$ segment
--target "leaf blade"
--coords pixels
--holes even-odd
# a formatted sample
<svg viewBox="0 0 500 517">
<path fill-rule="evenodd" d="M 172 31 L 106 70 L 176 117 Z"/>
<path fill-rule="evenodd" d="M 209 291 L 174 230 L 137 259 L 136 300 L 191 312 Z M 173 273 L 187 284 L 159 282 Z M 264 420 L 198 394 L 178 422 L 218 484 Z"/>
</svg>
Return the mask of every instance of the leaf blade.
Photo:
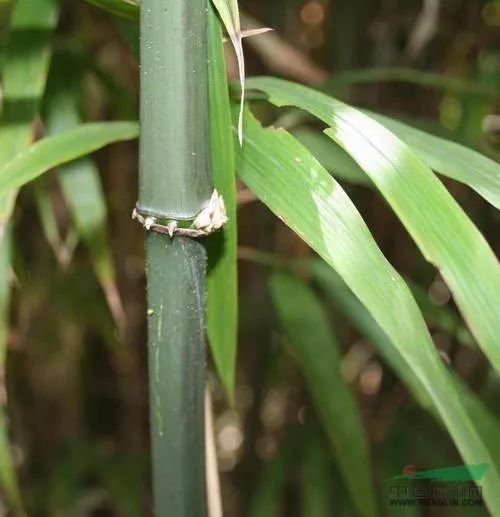
<svg viewBox="0 0 500 517">
<path fill-rule="evenodd" d="M 82 124 L 74 129 L 52 136 L 43 139 L 34 144 L 25 152 L 21 153 L 0 169 L 0 195 L 5 195 L 31 181 L 53 167 L 66 163 L 86 155 L 112 143 L 136 138 L 138 134 L 138 124 L 134 122 L 101 122 Z"/>
<path fill-rule="evenodd" d="M 439 173 L 469 186 L 496 208 L 500 210 L 500 164 L 476 151 L 454 142 L 425 132 L 392 118 L 376 113 L 363 111 L 368 115 L 383 125 L 416 151 L 429 167 Z"/>
<path fill-rule="evenodd" d="M 287 343 L 305 378 L 315 406 L 326 432 L 354 504 L 362 516 L 376 516 L 376 499 L 371 479 L 371 471 L 368 446 L 358 408 L 353 395 L 342 377 L 339 347 L 326 319 L 322 306 L 314 293 L 303 281 L 287 272 L 274 272 L 270 280 L 271 292 L 273 300 L 281 325 L 288 337 Z M 358 494 L 364 494 L 361 499 Z"/>
<path fill-rule="evenodd" d="M 330 126 L 325 133 L 345 149 L 369 176 L 396 213 L 413 238 L 426 258 L 438 268 L 449 286 L 462 313 L 482 349 L 496 368 L 500 370 L 500 347 L 497 342 L 500 331 L 500 320 L 497 315 L 496 307 L 500 306 L 500 265 L 484 238 L 429 168 L 419 157 L 393 134 L 358 110 L 309 88 L 273 78 L 253 78 L 248 86 L 267 92 L 272 103 L 280 106 L 294 105 L 311 113 Z"/>
<path fill-rule="evenodd" d="M 58 3 L 53 0 L 18 0 L 13 6 L 9 38 L 5 55 L 1 56 L 2 64 L 2 90 L 3 100 L 0 121 L 0 168 L 18 153 L 27 147 L 32 137 L 32 121 L 36 114 L 39 102 L 44 90 L 50 55 L 50 39 L 57 20 Z M 7 352 L 6 333 L 8 326 L 8 320 L 10 297 L 10 249 L 12 238 L 9 220 L 15 202 L 15 194 L 0 196 L 0 250 L 2 266 L 0 273 L 1 306 L 0 311 L 0 354 L 3 363 Z M 0 444 L 1 468 L 0 481 L 12 507 L 22 516 L 23 511 L 14 465 L 9 448 L 9 440 L 5 410 L 6 400 L 0 409 L 2 415 Z"/>
<path fill-rule="evenodd" d="M 209 260 L 216 260 L 209 268 L 207 280 L 207 332 L 214 359 L 218 372 L 229 398 L 233 398 L 236 364 L 238 315 L 237 272 L 237 218 L 235 160 L 232 129 L 232 122 L 222 42 L 222 34 L 219 21 L 214 11 L 211 7 L 208 20 L 209 40 L 209 58 L 211 65 L 209 69 L 212 157 L 214 186 L 223 197 L 227 211 L 228 221 L 221 230 L 211 237 L 208 244 L 210 248 Z"/>
<path fill-rule="evenodd" d="M 89 3 L 113 14 L 132 21 L 137 21 L 139 18 L 139 2 L 135 0 L 85 0 Z"/>
<path fill-rule="evenodd" d="M 57 19 L 57 3 L 53 0 L 21 0 L 16 3 L 12 17 L 12 27 L 3 74 L 3 109 L 0 121 L 0 168 L 19 152 L 28 146 L 32 137 L 31 123 L 37 112 L 38 104 L 44 89 L 48 70 L 50 54 L 50 38 Z M 10 216 L 16 195 L 12 193 L 5 196 L 0 196 L 0 226 L 4 225 Z"/>
<path fill-rule="evenodd" d="M 240 110 L 238 120 L 238 138 L 241 146 L 243 142 L 243 117 L 245 101 L 245 62 L 242 44 L 242 36 L 240 18 L 238 4 L 238 0 L 212 0 L 213 4 L 217 10 L 222 21 L 225 27 L 234 49 L 237 58 L 239 79 L 241 89 Z"/>
<path fill-rule="evenodd" d="M 492 467 L 484 478 L 483 493 L 487 504 L 492 511 L 500 507 L 500 471 L 495 465 L 492 452 L 482 440 L 474 421 L 467 413 L 464 401 L 457 394 L 455 386 L 450 383 L 446 369 L 437 353 L 419 310 L 407 286 L 381 253 L 357 210 L 337 183 L 299 143 L 283 130 L 263 129 L 251 115 L 247 112 L 245 148 L 239 152 L 238 173 L 247 186 L 280 218 L 320 255 L 328 264 L 336 270 L 403 355 L 433 403 L 466 463 L 488 462 Z"/>
<path fill-rule="evenodd" d="M 11 290 L 10 281 L 10 271 L 12 240 L 11 224 L 9 224 L 1 242 L 0 249 L 0 486 L 5 495 L 8 504 L 20 515 L 23 513 L 22 506 L 23 508 L 13 460 L 10 449 L 8 426 L 7 407 L 5 379 L 5 372 L 7 353 L 8 318 L 10 301 L 10 294 Z"/>
<path fill-rule="evenodd" d="M 62 191 L 74 222 L 75 229 L 87 247 L 96 276 L 106 297 L 108 306 L 118 329 L 122 332 L 124 327 L 125 315 L 122 303 L 116 283 L 116 273 L 110 249 L 108 245 L 106 228 L 108 215 L 105 197 L 98 169 L 95 162 L 87 156 L 58 167 L 58 176 Z M 80 86 L 82 78 L 82 68 L 71 53 L 58 53 L 53 60 L 44 105 L 44 119 L 47 136 L 55 135 L 76 127 L 82 122 L 79 107 Z"/>
<path fill-rule="evenodd" d="M 364 172 L 344 150 L 320 131 L 316 131 L 306 128 L 297 128 L 290 133 L 305 146 L 318 160 L 326 169 L 339 179 L 345 180 L 351 183 L 366 186 L 373 186 L 367 175 Z"/>
<path fill-rule="evenodd" d="M 316 259 L 312 259 L 305 265 L 315 281 L 322 287 L 328 297 L 344 315 L 375 347 L 379 353 L 396 373 L 412 394 L 417 402 L 439 420 L 439 411 L 429 397 L 419 378 L 413 372 L 411 366 L 363 305 L 356 298 L 337 274 L 323 261 Z M 476 422 L 478 431 L 490 450 L 498 468 L 500 457 L 497 437 L 500 432 L 500 424 L 486 408 L 480 398 L 476 396 L 462 380 L 451 372 L 448 372 L 449 382 L 454 385 L 464 402 L 464 406 L 472 421 Z"/>
</svg>

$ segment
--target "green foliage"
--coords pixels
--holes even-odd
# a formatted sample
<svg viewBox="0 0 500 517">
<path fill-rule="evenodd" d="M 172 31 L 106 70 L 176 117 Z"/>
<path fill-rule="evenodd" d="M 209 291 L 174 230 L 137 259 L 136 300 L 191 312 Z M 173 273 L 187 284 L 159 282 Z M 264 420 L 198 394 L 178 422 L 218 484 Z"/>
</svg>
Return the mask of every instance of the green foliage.
<svg viewBox="0 0 500 517">
<path fill-rule="evenodd" d="M 72 228 L 68 229 L 67 235 L 63 238 L 58 224 L 58 220 L 54 204 L 51 198 L 51 194 L 47 184 L 42 177 L 38 180 L 34 182 L 33 187 L 35 201 L 38 212 L 40 223 L 45 236 L 61 266 L 65 267 L 71 259 L 75 247 L 78 243 L 78 236 Z"/>
<path fill-rule="evenodd" d="M 207 332 L 213 356 L 221 379 L 230 399 L 233 398 L 235 378 L 238 316 L 237 283 L 237 221 L 235 159 L 233 148 L 232 122 L 220 23 L 211 6 L 208 19 L 209 57 L 211 65 L 209 71 L 210 84 L 212 161 L 214 186 L 224 198 L 228 221 L 222 230 L 210 238 L 209 247 L 210 265 L 207 281 Z"/>
<path fill-rule="evenodd" d="M 314 90 L 275 79 L 253 79 L 248 86 L 266 91 L 272 102 L 279 106 L 292 104 L 310 112 L 331 126 L 324 132 L 345 149 L 372 180 L 408 230 L 427 260 L 439 268 L 465 318 L 483 350 L 495 367 L 500 368 L 500 348 L 497 337 L 500 333 L 500 323 L 496 309 L 500 304 L 500 265 L 484 238 L 448 192 L 416 153 L 393 134 L 359 111 Z"/>
<path fill-rule="evenodd" d="M 35 179 L 45 172 L 52 168 L 72 161 L 86 155 L 112 143 L 136 138 L 138 134 L 138 124 L 134 122 L 98 122 L 81 124 L 72 129 L 45 138 L 30 146 L 27 151 L 19 154 L 4 166 L 0 171 L 0 195 L 7 195 L 12 191 Z"/>
<path fill-rule="evenodd" d="M 443 89 L 456 93 L 474 95 L 485 97 L 494 97 L 498 96 L 498 92 L 494 89 L 482 84 L 478 81 L 473 81 L 457 77 L 451 77 L 446 74 L 438 74 L 410 68 L 398 67 L 392 67 L 388 68 L 380 68 L 353 70 L 338 73 L 328 80 L 328 89 L 338 89 L 350 85 L 364 83 L 394 81 L 411 83 L 430 88 Z"/>
<path fill-rule="evenodd" d="M 305 437 L 304 452 L 304 457 L 302 471 L 302 481 L 303 491 L 301 499 L 301 515 L 304 517 L 327 517 L 331 514 L 332 500 L 335 496 L 332 492 L 333 481 L 330 468 L 329 456 L 324 454 L 324 443 L 321 436 L 316 429 L 311 428 Z"/>
<path fill-rule="evenodd" d="M 86 0 L 90 3 L 115 15 L 134 21 L 138 20 L 139 14 L 139 2 L 135 0 Z"/>
<path fill-rule="evenodd" d="M 403 29 L 390 31 L 366 53 L 367 10 L 378 12 L 381 2 L 320 1 L 322 22 L 309 19 L 302 3 L 223 0 L 208 0 L 208 55 L 194 64 L 190 40 L 204 48 L 204 36 L 177 29 L 187 18 L 162 0 L 153 16 L 142 16 L 142 104 L 143 141 L 162 156 L 148 169 L 160 183 L 148 192 L 160 204 L 194 198 L 188 217 L 193 215 L 213 186 L 224 196 L 229 221 L 221 231 L 198 243 L 154 235 L 149 238 L 149 312 L 151 403 L 157 500 L 166 507 L 172 500 L 171 489 L 195 506 L 203 501 L 188 494 L 203 491 L 202 389 L 204 384 L 203 281 L 206 248 L 208 255 L 206 330 L 218 379 L 212 376 L 214 423 L 226 511 L 256 516 L 403 515 L 388 503 L 384 483 L 408 464 L 432 468 L 460 462 L 490 465 L 481 485 L 489 514 L 500 515 L 500 452 L 498 437 L 500 267 L 496 256 L 500 179 L 496 103 L 500 78 L 498 51 L 470 27 L 438 32 L 413 67 L 388 66 L 408 62 L 401 47 Z M 117 513 L 130 516 L 150 512 L 145 503 L 146 402 L 143 248 L 142 233 L 128 218 L 136 200 L 136 160 L 139 24 L 139 0 L 89 0 L 72 5 L 49 0 L 0 0 L 0 242 L 0 490 L 12 515 L 32 514 Z M 274 71 L 307 80 L 311 57 L 337 72 L 315 89 L 268 77 L 245 78 L 245 57 L 251 70 L 273 69 L 266 52 L 290 66 Z M 491 0 L 480 6 L 457 0 L 453 17 L 476 12 L 475 24 L 486 32 L 498 27 L 498 2 Z M 242 29 L 260 26 L 245 15 L 247 9 L 277 27 L 272 42 L 263 37 L 247 56 L 242 55 Z M 171 82 L 174 64 L 188 78 L 208 61 L 209 81 Z M 222 28 L 237 55 L 228 65 L 240 84 L 228 89 Z M 374 364 L 382 376 L 375 395 L 363 391 L 362 376 Z M 185 176 L 185 162 L 167 165 L 178 152 L 194 173 L 184 190 L 169 180 Z M 359 361 L 357 377 L 345 375 L 345 366 L 361 350 L 368 355 Z M 421 3 L 414 0 L 397 6 L 408 21 Z M 102 297 L 103 291 L 120 330 L 120 347 L 112 347 L 118 338 Z M 292 49 L 278 36 L 282 28 L 301 42 Z M 22 492 L 16 481 L 17 458 L 22 460 Z M 205 11 L 193 11 L 202 33 Z M 128 142 L 90 157 L 110 143 Z M 451 115 L 456 132 L 442 130 Z M 375 24 L 386 29 L 394 23 L 381 18 Z M 143 38 L 155 24 L 155 40 Z M 443 3 L 441 24 L 451 9 Z M 401 113 L 395 120 L 377 111 Z M 12 436 L 21 455 L 12 456 Z M 33 182 L 18 198 L 16 190 Z M 403 514 L 420 515 L 418 507 Z M 122 310 L 117 281 L 125 303 Z"/>
<path fill-rule="evenodd" d="M 339 276 L 323 261 L 313 259 L 305 265 L 313 278 L 335 304 L 341 313 L 352 322 L 355 327 L 374 345 L 379 353 L 406 385 L 416 401 L 429 410 L 433 416 L 439 418 L 439 409 L 435 407 L 429 397 L 426 389 L 414 372 L 411 366 L 407 361 L 405 355 L 402 355 L 363 305 L 356 298 Z M 459 378 L 449 374 L 448 382 L 455 385 L 457 392 L 464 401 L 466 409 L 472 421 L 478 423 L 477 428 L 483 440 L 491 451 L 494 459 L 498 465 L 497 442 L 495 437 L 500 431 L 500 423 L 490 415 L 487 409 L 480 400 Z"/>
<path fill-rule="evenodd" d="M 7 394 L 5 385 L 6 363 L 7 354 L 6 345 L 8 333 L 8 318 L 10 299 L 10 286 L 11 238 L 11 225 L 9 224 L 6 229 L 6 233 L 3 237 L 2 245 L 0 247 L 0 381 L 1 379 L 0 389 L 0 489 L 4 492 L 7 502 L 18 515 L 22 515 L 22 503 L 14 468 L 13 461 L 10 451 L 9 431 L 6 410 Z"/>
<path fill-rule="evenodd" d="M 267 465 L 262 475 L 256 490 L 253 495 L 251 504 L 248 513 L 250 517 L 271 517 L 275 516 L 280 506 L 280 496 L 286 486 L 289 473 L 294 464 L 295 459 L 294 455 L 297 449 L 301 435 L 300 431 L 295 427 L 288 429 L 282 440 L 279 448 Z"/>
<path fill-rule="evenodd" d="M 48 68 L 50 49 L 50 38 L 57 19 L 57 3 L 51 0 L 18 0 L 12 10 L 2 8 L 3 23 L 2 32 L 8 32 L 6 48 L 0 49 L 1 56 L 0 60 L 2 77 L 2 109 L 0 113 L 0 170 L 15 156 L 26 149 L 32 136 L 32 120 L 36 114 L 38 103 L 43 94 Z M 1 359 L 0 368 L 3 374 L 5 365 L 10 294 L 10 252 L 12 245 L 12 231 L 8 222 L 13 208 L 15 192 L 3 192 L 0 196 L 0 245 L 1 251 L 0 286 L 0 355 Z M 9 447 L 6 410 L 5 375 L 1 374 L 0 379 L 0 388 L 4 393 L 3 399 L 0 403 L 0 466 L 2 487 L 13 508 L 19 514 L 23 513 Z"/>
<path fill-rule="evenodd" d="M 238 71 L 241 90 L 240 111 L 238 121 L 238 136 L 240 144 L 242 144 L 243 136 L 243 114 L 245 95 L 245 65 L 242 41 L 242 36 L 238 4 L 238 0 L 211 0 L 217 10 L 233 46 L 238 62 Z"/>
<path fill-rule="evenodd" d="M 365 111 L 365 113 L 383 125 L 410 147 L 414 149 L 422 160 L 431 168 L 437 172 L 471 187 L 485 199 L 498 209 L 500 209 L 500 165 L 493 160 L 473 150 L 461 145 L 433 135 L 420 130 L 386 116 Z"/>
<path fill-rule="evenodd" d="M 53 0 L 21 0 L 16 3 L 12 16 L 10 34 L 3 71 L 3 109 L 0 120 L 0 146 L 2 153 L 0 160 L 0 168 L 29 145 L 32 135 L 31 123 L 37 111 L 38 103 L 43 94 L 49 65 L 51 33 L 57 19 L 57 3 Z M 13 204 L 14 192 L 8 195 L 4 192 L 0 198 L 0 225 L 9 218 Z"/>
<path fill-rule="evenodd" d="M 356 162 L 338 145 L 321 132 L 304 127 L 300 127 L 291 131 L 294 137 L 302 143 L 320 162 L 323 166 L 337 178 L 351 183 L 368 186 L 372 185 L 370 180 Z"/>
<path fill-rule="evenodd" d="M 105 294 L 110 310 L 119 329 L 123 327 L 124 312 L 116 284 L 116 275 L 110 249 L 107 243 L 106 225 L 107 221 L 107 208 L 98 168 L 90 157 L 85 157 L 59 167 L 59 177 L 63 194 L 72 215 L 77 235 L 82 238 L 89 251 L 95 272 Z M 83 76 L 82 70 L 73 63 L 71 54 L 56 56 L 53 62 L 45 99 L 44 120 L 48 137 L 76 127 L 82 123 L 79 104 L 81 96 L 80 86 Z"/>
<path fill-rule="evenodd" d="M 287 344 L 305 377 L 316 409 L 321 419 L 354 505 L 361 516 L 372 516 L 377 515 L 374 490 L 371 480 L 371 472 L 368 445 L 363 429 L 360 415 L 355 401 L 342 376 L 341 365 L 341 356 L 338 343 L 331 331 L 320 302 L 304 282 L 287 273 L 279 272 L 271 276 L 271 291 L 279 319 L 287 337 Z"/>
<path fill-rule="evenodd" d="M 483 460 L 493 466 L 485 478 L 484 489 L 485 500 L 491 509 L 499 508 L 500 475 L 495 463 L 495 456 L 481 438 L 476 423 L 468 414 L 463 400 L 457 396 L 457 392 L 436 350 L 417 305 L 403 280 L 382 255 L 358 212 L 345 193 L 306 149 L 284 130 L 263 129 L 250 114 L 246 113 L 246 146 L 240 157 L 238 172 L 241 178 L 265 204 L 335 269 L 391 340 L 413 371 L 437 409 L 442 420 L 465 461 L 473 464 Z"/>
</svg>

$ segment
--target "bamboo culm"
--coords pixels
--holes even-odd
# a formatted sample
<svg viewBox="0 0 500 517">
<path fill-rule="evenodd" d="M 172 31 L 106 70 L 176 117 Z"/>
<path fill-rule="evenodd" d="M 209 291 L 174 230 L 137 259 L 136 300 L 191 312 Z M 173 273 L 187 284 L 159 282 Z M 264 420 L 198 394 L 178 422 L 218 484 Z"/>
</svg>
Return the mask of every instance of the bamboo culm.
<svg viewBox="0 0 500 517">
<path fill-rule="evenodd" d="M 146 241 L 147 266 L 148 336 L 150 390 L 150 410 L 153 483 L 155 514 L 160 517 L 183 517 L 202 516 L 206 514 L 204 435 L 204 391 L 205 381 L 204 300 L 206 265 L 206 253 L 202 242 L 193 238 L 167 235 L 147 230 Z M 140 217 L 164 223 L 189 224 L 208 205 L 212 196 L 206 27 L 207 0 L 141 0 L 141 122 L 139 199 L 137 210 Z"/>
</svg>

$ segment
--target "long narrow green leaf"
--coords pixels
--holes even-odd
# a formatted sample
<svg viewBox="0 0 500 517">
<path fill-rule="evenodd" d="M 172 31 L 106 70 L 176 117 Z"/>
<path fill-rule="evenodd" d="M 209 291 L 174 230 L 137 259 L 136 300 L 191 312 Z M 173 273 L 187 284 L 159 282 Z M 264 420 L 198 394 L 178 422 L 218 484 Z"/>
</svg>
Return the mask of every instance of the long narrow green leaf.
<svg viewBox="0 0 500 517">
<path fill-rule="evenodd" d="M 337 178 L 346 180 L 351 183 L 367 186 L 373 186 L 368 177 L 355 161 L 338 145 L 321 132 L 302 127 L 291 131 L 294 137 L 298 139 L 320 162 L 323 166 Z"/>
<path fill-rule="evenodd" d="M 10 301 L 10 283 L 9 279 L 10 275 L 11 249 L 12 239 L 11 225 L 8 225 L 0 246 L 0 492 L 3 491 L 9 505 L 18 515 L 22 515 L 22 505 L 13 462 L 10 452 L 9 436 L 7 422 L 7 418 L 5 372 L 7 352 L 6 345 L 8 330 L 8 317 Z"/>
<path fill-rule="evenodd" d="M 74 248 L 67 244 L 76 242 L 73 238 L 74 233 L 70 230 L 68 233 L 69 238 L 68 241 L 62 238 L 53 204 L 51 199 L 49 190 L 42 177 L 40 180 L 34 182 L 34 195 L 41 226 L 45 236 L 54 253 L 59 263 L 64 267 L 69 263 Z"/>
<path fill-rule="evenodd" d="M 391 341 L 367 310 L 356 298 L 339 276 L 324 261 L 313 259 L 304 264 L 313 277 L 321 286 L 327 295 L 348 320 L 358 329 L 375 348 L 396 373 L 418 402 L 435 416 L 439 418 L 439 411 L 430 399 L 425 387 L 415 373 L 406 358 Z M 455 386 L 472 421 L 476 423 L 477 429 L 487 447 L 491 451 L 496 465 L 500 469 L 500 446 L 498 440 L 500 433 L 500 423 L 485 407 L 482 401 L 457 377 L 450 372 L 448 376 L 449 382 Z"/>
<path fill-rule="evenodd" d="M 500 208 L 500 164 L 474 150 L 449 140 L 431 134 L 399 121 L 383 115 L 363 110 L 363 112 L 380 123 L 395 134 L 408 145 L 415 150 L 428 166 L 440 174 L 448 177 L 469 186 L 496 208 Z M 336 142 L 317 131 L 304 128 L 298 128 L 291 133 L 308 148 L 320 161 L 323 165 L 337 177 L 355 184 L 374 185 L 359 166 Z"/>
<path fill-rule="evenodd" d="M 440 455 L 432 454 L 436 461 L 433 465 L 444 465 L 450 462 L 445 453 L 450 451 L 442 446 L 442 442 L 435 440 L 435 435 L 430 433 L 423 438 L 421 424 L 417 430 L 414 422 L 410 421 L 400 412 L 392 422 L 385 436 L 378 453 L 379 461 L 378 465 L 380 478 L 381 500 L 385 517 L 420 517 L 423 510 L 416 506 L 399 507 L 391 504 L 393 484 L 392 478 L 400 472 L 410 453 L 412 460 L 419 452 L 414 445 L 425 447 L 425 451 L 429 450 L 429 444 L 432 448 L 433 452 L 438 451 Z M 418 443 L 416 443 L 415 436 L 419 436 Z M 446 458 L 443 462 L 442 457 Z"/>
<path fill-rule="evenodd" d="M 135 21 L 139 19 L 139 2 L 135 0 L 86 0 L 90 3 L 115 15 L 120 16 L 127 19 Z"/>
<path fill-rule="evenodd" d="M 343 378 L 341 370 L 341 356 L 338 343 L 333 335 L 320 303 L 313 292 L 303 281 L 286 272 L 275 272 L 271 278 L 271 291 L 280 322 L 288 337 L 287 342 L 294 357 L 306 380 L 314 404 L 326 431 L 354 505 L 362 516 L 377 516 L 376 499 L 372 483 L 369 450 L 360 415 L 354 398 Z"/>
<path fill-rule="evenodd" d="M 261 476 L 261 480 L 251 501 L 248 513 L 248 517 L 274 517 L 279 514 L 279 507 L 280 497 L 293 470 L 297 449 L 300 445 L 300 439 L 302 434 L 300 429 L 296 427 L 289 427 L 286 431 L 276 452 L 264 469 Z"/>
<path fill-rule="evenodd" d="M 228 217 L 228 221 L 222 230 L 211 237 L 209 241 L 211 266 L 208 271 L 207 286 L 207 332 L 215 363 L 230 400 L 233 396 L 236 363 L 238 311 L 237 282 L 237 229 L 236 184 L 234 146 L 232 130 L 232 122 L 220 23 L 211 5 L 208 19 L 210 102 L 213 175 L 214 186 L 224 198 Z"/>
<path fill-rule="evenodd" d="M 242 37 L 239 10 L 237 0 L 212 0 L 213 4 L 217 10 L 234 48 L 238 64 L 239 80 L 241 88 L 240 111 L 238 121 L 238 137 L 241 145 L 243 137 L 243 113 L 245 98 L 245 63 L 242 42 Z"/>
<path fill-rule="evenodd" d="M 62 166 L 59 171 L 59 176 L 63 193 L 71 212 L 76 230 L 88 249 L 95 273 L 105 295 L 107 303 L 116 325 L 122 330 L 124 322 L 124 311 L 116 283 L 116 273 L 106 232 L 107 212 L 102 184 L 96 164 L 90 157 L 85 157 Z"/>
<path fill-rule="evenodd" d="M 39 100 L 44 90 L 50 54 L 50 43 L 51 35 L 57 19 L 58 5 L 55 0 L 17 0 L 14 5 L 7 48 L 2 66 L 2 110 L 0 120 L 0 169 L 18 153 L 27 147 L 32 137 L 32 122 L 37 112 Z M 0 355 L 4 363 L 6 354 L 6 334 L 8 322 L 9 292 L 9 263 L 5 262 L 12 238 L 8 223 L 15 199 L 15 193 L 0 195 L 0 250 L 3 265 L 0 272 L 1 307 L 0 312 Z M 1 487 L 6 494 L 13 511 L 21 515 L 22 511 L 13 462 L 10 454 L 4 402 L 2 410 L 0 429 L 1 435 L 0 453 Z"/>
<path fill-rule="evenodd" d="M 330 88 L 338 89 L 348 85 L 384 81 L 394 81 L 405 82 L 419 85 L 425 87 L 443 89 L 457 93 L 488 97 L 493 98 L 498 96 L 498 91 L 479 82 L 468 79 L 414 69 L 410 68 L 393 67 L 391 68 L 376 68 L 356 70 L 351 70 L 336 74 L 328 80 L 325 89 Z"/>
<path fill-rule="evenodd" d="M 0 121 L 0 169 L 13 157 L 28 146 L 32 137 L 32 121 L 37 111 L 39 102 L 45 86 L 50 55 L 49 43 L 57 16 L 57 2 L 53 0 L 17 0 L 12 17 L 12 25 L 6 60 L 3 71 L 3 109 Z M 8 220 L 14 203 L 15 193 L 0 195 L 0 228 Z"/>
<path fill-rule="evenodd" d="M 324 132 L 345 149 L 369 176 L 399 217 L 427 259 L 439 268 L 468 324 L 482 349 L 496 368 L 500 370 L 500 319 L 497 314 L 500 303 L 500 265 L 484 238 L 425 163 L 404 143 L 377 122 L 355 109 L 312 89 L 281 80 L 269 78 L 256 78 L 251 81 L 250 86 L 265 91 L 270 97 L 270 101 L 279 106 L 294 105 L 311 113 L 331 126 Z"/>
<path fill-rule="evenodd" d="M 309 260 L 306 266 L 314 281 L 318 283 L 328 296 L 335 304 L 338 309 L 353 325 L 377 350 L 384 359 L 397 374 L 418 403 L 427 410 L 432 410 L 433 404 L 424 386 L 414 370 L 406 361 L 405 357 L 391 341 L 368 311 L 349 289 L 342 279 L 326 262 L 316 259 Z"/>
<path fill-rule="evenodd" d="M 0 195 L 4 195 L 13 190 L 21 187 L 50 169 L 69 162 L 93 152 L 111 143 L 132 139 L 138 137 L 138 124 L 134 122 L 101 122 L 83 124 L 71 130 L 45 138 L 35 143 L 24 152 L 18 155 L 0 170 Z"/>
<path fill-rule="evenodd" d="M 466 463 L 489 463 L 491 467 L 484 479 L 483 492 L 487 505 L 493 513 L 500 513 L 500 475 L 492 453 L 482 439 L 475 421 L 470 417 L 454 383 L 450 382 L 448 373 L 434 346 L 418 307 L 405 283 L 379 250 L 363 220 L 343 190 L 302 145 L 283 130 L 270 129 L 264 130 L 255 119 L 247 114 L 246 144 L 239 156 L 238 171 L 241 178 L 269 208 L 299 235 L 332 267 L 336 270 L 391 340 L 411 368 L 432 401 Z"/>
<path fill-rule="evenodd" d="M 338 491 L 333 489 L 333 478 L 330 466 L 330 459 L 328 455 L 324 453 L 325 443 L 318 431 L 311 429 L 307 430 L 304 441 L 304 451 L 302 471 L 301 494 L 301 517 L 328 517 L 332 515 L 332 502 L 334 494 L 337 495 Z"/>
<path fill-rule="evenodd" d="M 5 57 L 5 53 L 9 36 L 10 30 L 10 24 L 13 4 L 13 0 L 0 0 L 0 76 L 1 74 Z"/>
<path fill-rule="evenodd" d="M 59 167 L 59 177 L 63 194 L 72 215 L 76 230 L 88 249 L 96 275 L 105 294 L 108 305 L 118 328 L 122 328 L 124 321 L 124 311 L 116 284 L 116 274 L 107 238 L 106 226 L 107 222 L 107 207 L 98 168 L 90 157 L 85 157 Z M 82 78 L 82 71 L 78 63 L 73 60 L 71 54 L 57 54 L 54 59 L 49 79 L 44 107 L 44 119 L 47 135 L 55 135 L 74 128 L 81 124 L 81 116 L 79 110 L 80 85 Z"/>
<path fill-rule="evenodd" d="M 417 151 L 419 155 L 427 164 L 431 168 L 437 172 L 469 186 L 495 207 L 500 209 L 500 164 L 476 151 L 459 144 L 425 132 L 404 123 L 383 115 L 365 111 L 365 113 L 395 134 L 404 142 Z"/>
</svg>

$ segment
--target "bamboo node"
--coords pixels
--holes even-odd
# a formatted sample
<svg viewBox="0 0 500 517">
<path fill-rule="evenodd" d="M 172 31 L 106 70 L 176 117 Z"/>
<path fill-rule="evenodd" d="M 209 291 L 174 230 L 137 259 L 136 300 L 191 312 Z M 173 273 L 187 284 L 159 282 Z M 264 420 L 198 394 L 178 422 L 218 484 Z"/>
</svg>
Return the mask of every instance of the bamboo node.
<svg viewBox="0 0 500 517">
<path fill-rule="evenodd" d="M 222 196 L 215 189 L 208 204 L 195 218 L 189 228 L 179 226 L 179 221 L 175 220 L 170 220 L 165 224 L 160 224 L 155 217 L 142 215 L 135 207 L 132 214 L 132 219 L 137 220 L 146 230 L 169 235 L 172 239 L 175 236 L 182 236 L 196 238 L 208 236 L 223 227 L 228 220 L 224 201 Z"/>
</svg>

